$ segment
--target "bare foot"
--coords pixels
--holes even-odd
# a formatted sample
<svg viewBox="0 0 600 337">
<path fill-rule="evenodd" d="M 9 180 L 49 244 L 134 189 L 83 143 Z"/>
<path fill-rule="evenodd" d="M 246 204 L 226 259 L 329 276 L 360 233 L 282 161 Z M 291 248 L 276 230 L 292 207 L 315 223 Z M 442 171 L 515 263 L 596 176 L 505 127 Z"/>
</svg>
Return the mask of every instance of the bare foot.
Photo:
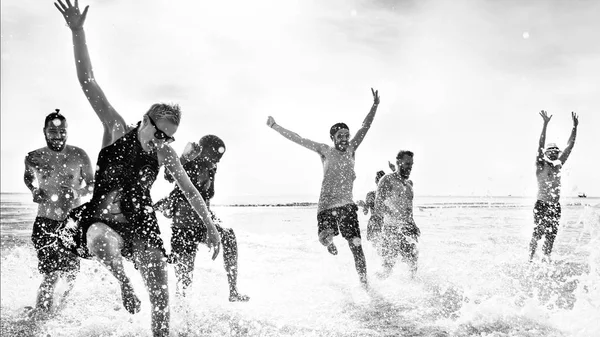
<svg viewBox="0 0 600 337">
<path fill-rule="evenodd" d="M 332 243 L 334 242 L 330 243 L 327 247 L 328 252 L 332 254 L 333 255 L 337 255 L 338 253 L 337 249 L 334 243 Z"/>
<path fill-rule="evenodd" d="M 240 294 L 236 292 L 237 293 L 230 294 L 229 301 L 232 302 L 248 302 L 250 298 L 249 296 Z"/>
<path fill-rule="evenodd" d="M 382 271 L 376 273 L 376 276 L 380 279 L 387 279 L 391 274 L 391 269 L 386 269 Z"/>
<path fill-rule="evenodd" d="M 50 313 L 48 311 L 41 308 L 35 308 L 30 306 L 26 306 L 24 309 L 28 318 L 33 321 L 42 321 L 47 319 L 50 317 Z"/>
</svg>

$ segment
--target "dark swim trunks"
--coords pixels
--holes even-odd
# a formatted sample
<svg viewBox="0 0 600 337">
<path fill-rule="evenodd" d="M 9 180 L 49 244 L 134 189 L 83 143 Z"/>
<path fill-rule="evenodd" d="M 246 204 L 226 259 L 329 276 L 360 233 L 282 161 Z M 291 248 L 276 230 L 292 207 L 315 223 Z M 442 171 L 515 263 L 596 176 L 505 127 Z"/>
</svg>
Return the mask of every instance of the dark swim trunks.
<svg viewBox="0 0 600 337">
<path fill-rule="evenodd" d="M 178 255 L 195 255 L 196 250 L 199 243 L 205 243 L 207 239 L 207 228 L 199 217 L 195 213 L 190 216 L 174 216 L 174 222 L 172 225 L 171 250 L 172 260 L 175 261 Z M 214 225 L 222 237 L 224 229 L 219 225 L 220 221 L 212 212 L 210 212 Z"/>
<path fill-rule="evenodd" d="M 76 237 L 72 229 L 66 227 L 67 220 L 59 221 L 41 217 L 37 217 L 33 225 L 32 240 L 34 246 L 37 252 L 38 260 L 38 269 L 41 274 L 49 274 L 55 272 L 78 272 L 80 268 L 80 261 L 75 252 L 76 242 L 72 240 Z"/>
<path fill-rule="evenodd" d="M 318 233 L 319 235 L 326 230 L 330 232 L 334 236 L 341 234 L 347 240 L 351 240 L 356 237 L 361 238 L 359 223 L 357 214 L 358 208 L 355 204 L 346 204 L 346 205 L 321 211 L 317 214 L 318 226 Z"/>
<path fill-rule="evenodd" d="M 416 261 L 418 257 L 418 251 L 417 246 L 418 238 L 420 235 L 420 231 L 413 220 L 411 224 L 403 226 L 384 226 L 380 239 L 379 246 L 379 252 L 381 256 L 385 256 L 391 258 L 395 258 L 400 255 L 404 261 Z"/>
<path fill-rule="evenodd" d="M 559 221 L 561 216 L 561 208 L 560 203 L 551 203 L 540 200 L 537 200 L 533 210 L 534 214 L 535 227 L 533 233 L 533 238 L 539 241 L 544 234 L 546 239 L 543 249 L 545 254 L 550 254 L 552 250 L 553 244 L 558 232 Z"/>
</svg>

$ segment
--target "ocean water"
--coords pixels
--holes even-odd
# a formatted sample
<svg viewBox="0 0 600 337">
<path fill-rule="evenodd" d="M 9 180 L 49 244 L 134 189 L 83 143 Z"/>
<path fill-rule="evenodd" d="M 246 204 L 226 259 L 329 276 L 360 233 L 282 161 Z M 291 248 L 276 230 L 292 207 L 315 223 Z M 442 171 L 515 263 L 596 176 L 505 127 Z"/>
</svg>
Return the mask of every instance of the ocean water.
<svg viewBox="0 0 600 337">
<path fill-rule="evenodd" d="M 170 268 L 172 336 L 576 336 L 589 337 L 600 336 L 600 198 L 563 198 L 563 215 L 551 263 L 528 262 L 528 246 L 533 225 L 532 209 L 534 200 L 529 198 L 422 197 L 415 200 L 415 219 L 421 231 L 418 279 L 411 280 L 406 265 L 399 262 L 390 278 L 381 281 L 375 275 L 381 268 L 379 258 L 370 243 L 363 239 L 371 290 L 367 292 L 360 287 L 351 254 L 344 240 L 336 237 L 339 255 L 333 257 L 316 240 L 316 206 L 274 207 L 258 206 L 248 207 L 214 206 L 213 210 L 223 221 L 224 226 L 235 229 L 239 245 L 239 290 L 252 297 L 249 303 L 228 303 L 228 289 L 221 256 L 211 262 L 208 250 L 201 246 L 199 250 L 192 289 L 185 299 L 175 297 L 175 275 Z M 95 260 L 84 260 L 73 292 L 61 311 L 45 322 L 34 323 L 25 319 L 24 306 L 33 306 L 41 277 L 37 270 L 37 259 L 29 238 L 36 208 L 28 195 L 1 194 L 1 336 L 150 336 L 150 305 L 140 276 L 129 262 L 125 264 L 142 304 L 142 312 L 132 316 L 123 309 L 116 281 Z M 170 236 L 167 219 L 160 217 L 160 222 L 167 248 Z M 360 214 L 361 228 L 365 237 L 367 217 Z"/>
</svg>

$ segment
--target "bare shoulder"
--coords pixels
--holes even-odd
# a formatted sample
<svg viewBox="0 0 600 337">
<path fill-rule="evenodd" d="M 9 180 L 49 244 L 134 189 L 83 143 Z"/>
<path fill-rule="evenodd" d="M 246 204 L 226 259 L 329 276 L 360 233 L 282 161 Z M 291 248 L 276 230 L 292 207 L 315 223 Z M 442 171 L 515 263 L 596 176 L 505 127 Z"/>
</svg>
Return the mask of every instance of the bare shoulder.
<svg viewBox="0 0 600 337">
<path fill-rule="evenodd" d="M 88 158 L 88 155 L 86 151 L 81 148 L 77 147 L 78 146 L 67 145 L 65 149 L 69 158 L 73 158 L 74 159 L 79 158 L 84 159 Z"/>
<path fill-rule="evenodd" d="M 322 160 L 324 160 L 329 157 L 329 155 L 332 149 L 333 148 L 328 145 L 323 143 L 319 143 L 317 148 L 316 151 L 322 158 Z"/>
<path fill-rule="evenodd" d="M 40 161 L 47 159 L 48 153 L 48 147 L 44 147 L 28 152 L 25 158 L 25 163 L 31 165 L 36 165 L 40 163 Z"/>
<path fill-rule="evenodd" d="M 111 145 L 126 135 L 135 128 L 135 125 L 131 125 L 123 123 L 119 123 L 118 121 L 114 121 L 116 122 L 105 128 L 105 132 L 102 146 L 103 148 Z"/>
<path fill-rule="evenodd" d="M 125 134 L 129 133 L 132 130 L 137 126 L 135 125 L 126 124 L 122 126 Z"/>
<path fill-rule="evenodd" d="M 318 150 L 324 155 L 330 152 L 333 148 L 330 146 L 324 143 L 318 143 Z"/>
<path fill-rule="evenodd" d="M 389 185 L 392 179 L 392 176 L 390 174 L 386 174 L 381 178 L 379 183 L 378 186 L 385 186 Z"/>
<path fill-rule="evenodd" d="M 49 152 L 49 150 L 47 146 L 44 147 L 40 148 L 39 148 L 35 150 L 29 152 L 28 155 L 47 155 Z"/>
</svg>

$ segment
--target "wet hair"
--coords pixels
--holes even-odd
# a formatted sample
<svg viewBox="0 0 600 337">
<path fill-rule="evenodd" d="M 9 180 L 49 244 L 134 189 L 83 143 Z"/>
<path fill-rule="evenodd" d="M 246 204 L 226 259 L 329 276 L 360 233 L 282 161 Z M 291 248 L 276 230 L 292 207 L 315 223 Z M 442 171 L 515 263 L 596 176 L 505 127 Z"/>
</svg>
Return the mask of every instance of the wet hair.
<svg viewBox="0 0 600 337">
<path fill-rule="evenodd" d="M 381 170 L 376 173 L 376 183 L 379 183 L 379 180 L 385 175 L 385 171 Z"/>
<path fill-rule="evenodd" d="M 181 110 L 179 104 L 154 103 L 150 108 L 147 113 L 151 118 L 155 121 L 166 119 L 166 120 L 170 121 L 176 125 L 180 125 L 181 115 Z"/>
<path fill-rule="evenodd" d="M 412 151 L 404 150 L 400 150 L 397 155 L 396 158 L 397 160 L 401 159 L 405 156 L 414 157 L 414 153 Z"/>
<path fill-rule="evenodd" d="M 45 117 L 44 128 L 44 129 L 49 125 L 47 124 L 57 119 L 58 119 L 64 124 L 65 121 L 66 123 L 66 118 L 61 114 L 60 113 L 60 109 L 55 109 L 55 112 L 53 112 L 49 114 Z"/>
<path fill-rule="evenodd" d="M 344 129 L 349 130 L 349 128 L 345 123 L 341 123 L 341 122 L 333 125 L 330 129 L 330 137 L 333 138 L 336 133 L 340 130 Z"/>
<path fill-rule="evenodd" d="M 200 139 L 198 144 L 202 147 L 211 147 L 215 149 L 221 156 L 225 153 L 226 148 L 225 144 L 222 139 L 215 135 L 206 135 L 201 138 Z M 222 147 L 222 151 L 220 150 Z"/>
</svg>

